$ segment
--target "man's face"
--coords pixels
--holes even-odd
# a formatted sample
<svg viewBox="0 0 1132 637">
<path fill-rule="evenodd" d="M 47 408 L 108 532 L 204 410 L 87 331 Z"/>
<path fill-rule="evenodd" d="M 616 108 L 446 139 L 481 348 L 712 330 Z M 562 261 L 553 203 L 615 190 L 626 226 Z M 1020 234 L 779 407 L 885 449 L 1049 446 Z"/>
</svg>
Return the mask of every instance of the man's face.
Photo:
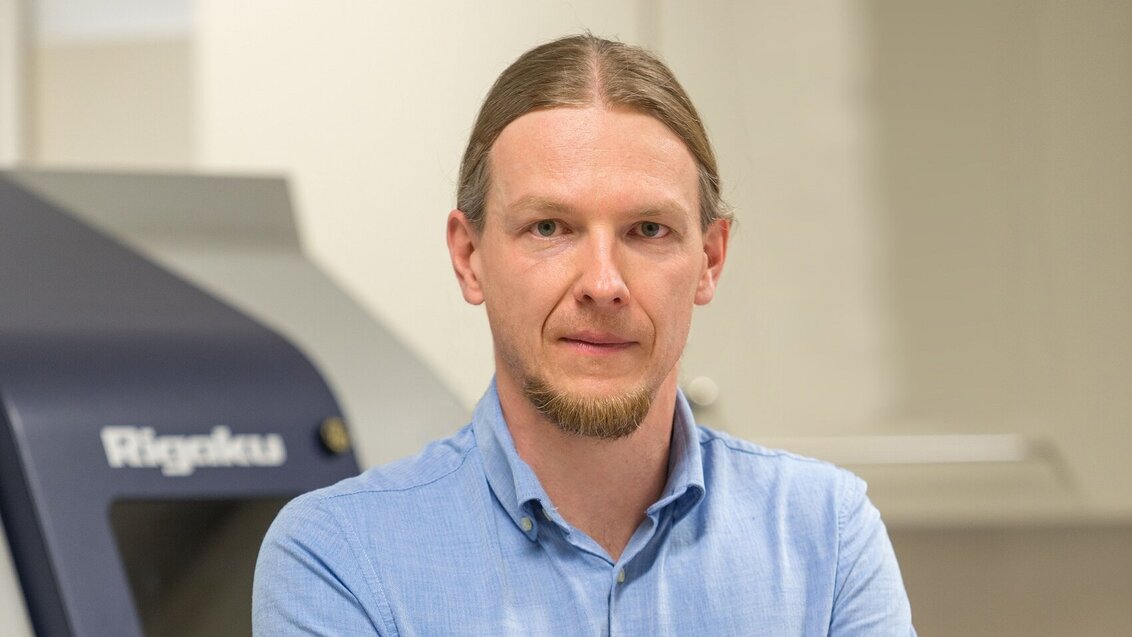
<svg viewBox="0 0 1132 637">
<path fill-rule="evenodd" d="M 583 400 L 614 399 L 642 391 L 653 397 L 664 383 L 676 384 L 676 366 L 687 337 L 694 303 L 707 303 L 712 297 L 726 247 L 727 224 L 719 222 L 702 231 L 699 219 L 698 171 L 692 156 L 680 139 L 656 118 L 632 111 L 597 108 L 556 108 L 528 113 L 506 126 L 491 150 L 491 181 L 482 233 L 462 228 L 470 245 L 464 275 L 454 247 L 453 257 L 467 301 L 485 302 L 494 339 L 499 386 L 522 388 L 534 379 L 557 393 Z M 463 215 L 453 212 L 457 232 Z M 450 220 L 450 247 L 454 227 Z"/>
</svg>

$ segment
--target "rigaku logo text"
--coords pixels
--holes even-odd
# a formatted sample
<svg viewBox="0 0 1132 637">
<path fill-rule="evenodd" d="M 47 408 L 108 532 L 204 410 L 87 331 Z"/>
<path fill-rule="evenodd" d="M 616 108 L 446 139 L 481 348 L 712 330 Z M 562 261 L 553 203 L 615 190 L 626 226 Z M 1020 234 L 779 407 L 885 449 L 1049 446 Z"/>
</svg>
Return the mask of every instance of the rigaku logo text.
<svg viewBox="0 0 1132 637">
<path fill-rule="evenodd" d="M 160 468 L 165 476 L 189 476 L 199 467 L 272 467 L 282 465 L 286 460 L 286 450 L 282 436 L 275 434 L 234 434 L 227 426 L 215 426 L 208 435 L 157 435 L 152 427 L 111 426 L 102 428 L 100 433 L 108 464 L 114 468 Z"/>
</svg>

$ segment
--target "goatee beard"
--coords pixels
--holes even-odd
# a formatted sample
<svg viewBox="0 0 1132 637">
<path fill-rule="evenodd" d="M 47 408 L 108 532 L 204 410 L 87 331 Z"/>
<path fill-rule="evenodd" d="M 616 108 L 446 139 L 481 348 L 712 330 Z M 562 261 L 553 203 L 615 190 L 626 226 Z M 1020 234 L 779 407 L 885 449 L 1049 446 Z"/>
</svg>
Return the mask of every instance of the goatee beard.
<svg viewBox="0 0 1132 637">
<path fill-rule="evenodd" d="M 538 411 L 563 432 L 573 435 L 608 440 L 615 440 L 629 436 L 639 428 L 650 409 L 653 398 L 652 392 L 642 388 L 614 396 L 595 398 L 577 396 L 556 390 L 541 378 L 528 377 L 523 384 L 524 395 Z"/>
</svg>

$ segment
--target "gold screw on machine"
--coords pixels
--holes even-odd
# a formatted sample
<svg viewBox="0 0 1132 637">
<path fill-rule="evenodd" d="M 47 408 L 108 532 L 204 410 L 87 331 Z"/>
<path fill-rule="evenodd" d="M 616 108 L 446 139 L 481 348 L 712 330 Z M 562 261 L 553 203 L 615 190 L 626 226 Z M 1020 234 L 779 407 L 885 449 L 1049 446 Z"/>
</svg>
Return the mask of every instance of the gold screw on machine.
<svg viewBox="0 0 1132 637">
<path fill-rule="evenodd" d="M 350 450 L 351 444 L 349 433 L 344 421 L 339 417 L 331 417 L 324 420 L 319 427 L 319 437 L 324 447 L 333 454 L 343 454 Z"/>
</svg>

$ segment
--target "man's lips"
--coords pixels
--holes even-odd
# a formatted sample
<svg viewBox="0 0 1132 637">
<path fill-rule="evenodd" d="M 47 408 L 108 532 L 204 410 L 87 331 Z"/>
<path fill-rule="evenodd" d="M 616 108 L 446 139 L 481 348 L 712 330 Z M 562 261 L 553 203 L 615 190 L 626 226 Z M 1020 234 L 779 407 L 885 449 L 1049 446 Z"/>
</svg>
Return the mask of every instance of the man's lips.
<svg viewBox="0 0 1132 637">
<path fill-rule="evenodd" d="M 571 333 L 559 338 L 560 342 L 575 349 L 585 352 L 597 354 L 602 353 L 615 353 L 631 348 L 638 343 L 634 340 L 610 333 L 604 332 L 587 332 Z"/>
</svg>

